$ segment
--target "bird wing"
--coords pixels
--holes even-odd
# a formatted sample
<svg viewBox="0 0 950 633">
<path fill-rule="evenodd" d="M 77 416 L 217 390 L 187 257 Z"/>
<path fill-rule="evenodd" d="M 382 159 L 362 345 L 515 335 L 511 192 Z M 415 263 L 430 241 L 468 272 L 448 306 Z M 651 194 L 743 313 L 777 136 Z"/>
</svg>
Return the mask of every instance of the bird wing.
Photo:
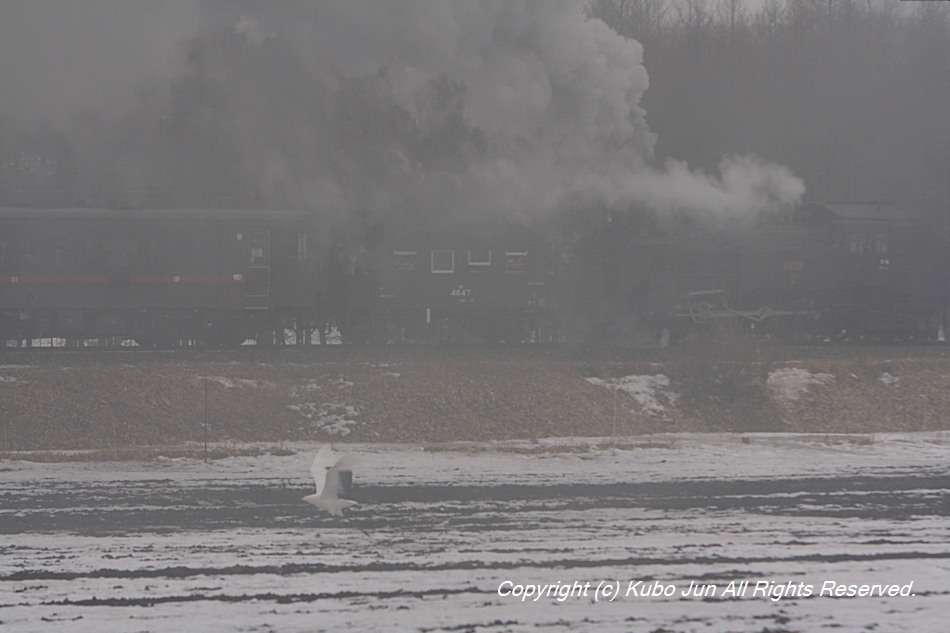
<svg viewBox="0 0 950 633">
<path fill-rule="evenodd" d="M 346 455 L 338 461 L 326 472 L 323 490 L 320 494 L 321 498 L 330 499 L 339 498 L 339 494 L 346 494 L 351 483 L 352 479 L 352 468 L 355 463 L 355 458 L 351 455 Z"/>
<path fill-rule="evenodd" d="M 322 446 L 317 452 L 312 463 L 310 470 L 314 479 L 315 487 L 315 494 L 320 495 L 324 489 L 328 471 L 334 466 L 331 446 Z"/>
</svg>

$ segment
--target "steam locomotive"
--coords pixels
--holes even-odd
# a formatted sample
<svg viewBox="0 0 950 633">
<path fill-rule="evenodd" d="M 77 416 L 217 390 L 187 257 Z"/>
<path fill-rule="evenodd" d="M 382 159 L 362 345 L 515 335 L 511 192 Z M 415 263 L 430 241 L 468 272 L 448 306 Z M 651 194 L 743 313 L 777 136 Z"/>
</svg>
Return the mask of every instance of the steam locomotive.
<svg viewBox="0 0 950 633">
<path fill-rule="evenodd" d="M 237 209 L 174 209 L 0 208 L 0 341 L 19 346 L 43 337 L 78 342 L 104 338 L 133 341 L 144 348 L 189 345 L 236 346 L 253 339 L 258 344 L 308 344 L 336 329 L 347 342 L 580 342 L 635 346 L 664 345 L 680 331 L 726 321 L 791 338 L 858 336 L 934 339 L 946 331 L 948 298 L 946 233 L 934 218 L 889 203 L 811 204 L 786 217 L 706 221 L 691 216 L 642 212 L 587 214 L 525 226 L 502 221 L 421 223 L 339 229 L 309 212 Z"/>
<path fill-rule="evenodd" d="M 609 333 L 618 329 L 616 321 L 632 321 L 644 332 L 702 329 L 721 322 L 734 322 L 754 330 L 788 339 L 843 338 L 934 339 L 942 336 L 947 327 L 948 269 L 946 234 L 938 218 L 893 204 L 872 202 L 805 203 L 786 215 L 712 221 L 671 217 L 628 220 L 610 229 L 610 261 L 602 268 L 614 276 L 608 287 L 596 294 L 611 297 L 608 322 L 592 330 Z M 596 234 L 587 250 L 602 252 L 608 240 Z M 596 277 L 608 279 L 602 271 Z"/>
</svg>

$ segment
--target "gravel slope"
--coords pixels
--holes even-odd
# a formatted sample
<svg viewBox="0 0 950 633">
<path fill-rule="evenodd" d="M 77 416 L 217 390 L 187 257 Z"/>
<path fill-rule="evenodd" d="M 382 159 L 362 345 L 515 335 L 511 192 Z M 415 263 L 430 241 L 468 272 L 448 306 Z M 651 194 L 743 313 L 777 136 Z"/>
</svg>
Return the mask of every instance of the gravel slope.
<svg viewBox="0 0 950 633">
<path fill-rule="evenodd" d="M 0 450 L 44 450 L 145 445 L 203 439 L 207 425 L 209 438 L 276 442 L 306 439 L 345 441 L 424 442 L 576 436 L 632 435 L 659 432 L 708 431 L 876 432 L 950 429 L 950 358 L 944 351 L 919 353 L 910 348 L 890 354 L 858 348 L 819 355 L 794 349 L 777 354 L 704 354 L 696 350 L 622 358 L 597 355 L 393 351 L 326 354 L 229 354 L 157 355 L 53 354 L 0 358 Z"/>
</svg>

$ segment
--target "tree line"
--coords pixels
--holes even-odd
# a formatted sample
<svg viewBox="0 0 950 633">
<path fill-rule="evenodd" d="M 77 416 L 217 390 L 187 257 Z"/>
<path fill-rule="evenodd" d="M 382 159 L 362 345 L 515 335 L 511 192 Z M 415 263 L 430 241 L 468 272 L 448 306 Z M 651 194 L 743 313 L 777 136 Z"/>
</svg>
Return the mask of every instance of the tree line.
<svg viewBox="0 0 950 633">
<path fill-rule="evenodd" d="M 950 211 L 950 10 L 947 3 L 884 0 L 662 0 L 591 0 L 587 13 L 641 43 L 651 84 L 643 103 L 651 129 L 657 134 L 656 158 L 674 157 L 697 167 L 713 168 L 723 155 L 753 153 L 788 166 L 806 181 L 810 197 L 822 199 L 898 199 Z"/>
</svg>

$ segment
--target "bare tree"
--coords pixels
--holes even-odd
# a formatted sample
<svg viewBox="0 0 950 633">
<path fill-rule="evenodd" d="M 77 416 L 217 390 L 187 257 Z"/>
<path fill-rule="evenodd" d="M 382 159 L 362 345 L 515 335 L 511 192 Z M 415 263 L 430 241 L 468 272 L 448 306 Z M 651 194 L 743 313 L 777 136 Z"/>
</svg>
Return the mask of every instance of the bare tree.
<svg viewBox="0 0 950 633">
<path fill-rule="evenodd" d="M 661 36 L 667 21 L 670 10 L 669 0 L 591 0 L 588 6 L 588 16 L 603 20 L 620 34 L 634 39 L 647 46 L 656 42 Z"/>
<path fill-rule="evenodd" d="M 738 36 L 740 32 L 746 25 L 748 14 L 745 4 L 745 0 L 719 0 L 716 13 L 719 23 L 724 22 L 728 25 L 728 29 L 730 46 L 734 48 L 737 44 Z"/>
</svg>

